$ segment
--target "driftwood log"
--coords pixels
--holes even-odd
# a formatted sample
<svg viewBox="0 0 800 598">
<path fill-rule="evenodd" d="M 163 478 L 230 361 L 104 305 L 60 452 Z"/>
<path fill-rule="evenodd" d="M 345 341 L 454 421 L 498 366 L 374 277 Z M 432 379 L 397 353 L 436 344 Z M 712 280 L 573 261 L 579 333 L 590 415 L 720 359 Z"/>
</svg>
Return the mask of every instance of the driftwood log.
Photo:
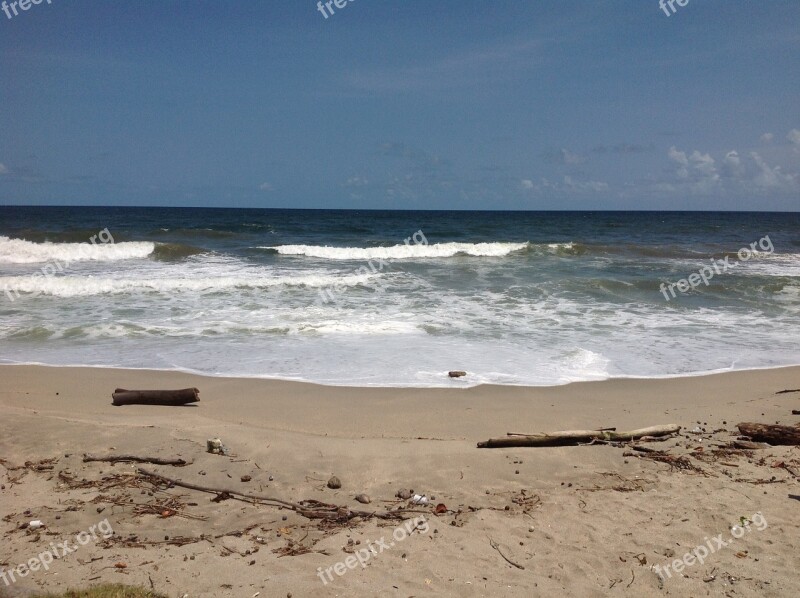
<svg viewBox="0 0 800 598">
<path fill-rule="evenodd" d="M 590 442 L 594 440 L 615 441 L 627 441 L 649 436 L 658 437 L 671 435 L 680 432 L 681 426 L 674 424 L 669 424 L 644 428 L 630 431 L 620 432 L 609 430 L 581 430 L 563 431 L 525 435 L 515 435 L 499 438 L 493 438 L 477 444 L 478 448 L 529 447 L 566 446 Z"/>
<path fill-rule="evenodd" d="M 83 462 L 108 462 L 112 463 L 121 462 L 129 462 L 148 463 L 160 465 L 168 465 L 181 467 L 190 463 L 185 460 L 180 458 L 169 458 L 151 457 L 131 455 L 100 455 L 84 454 L 83 458 Z"/>
<path fill-rule="evenodd" d="M 740 432 L 744 435 L 749 437 L 755 441 L 766 442 L 772 445 L 800 445 L 800 427 L 743 422 L 737 425 Z"/>
<path fill-rule="evenodd" d="M 117 388 L 112 395 L 113 403 L 115 406 L 136 404 L 147 405 L 154 405 L 177 406 L 200 401 L 198 388 L 189 388 L 177 390 L 129 390 Z"/>
</svg>

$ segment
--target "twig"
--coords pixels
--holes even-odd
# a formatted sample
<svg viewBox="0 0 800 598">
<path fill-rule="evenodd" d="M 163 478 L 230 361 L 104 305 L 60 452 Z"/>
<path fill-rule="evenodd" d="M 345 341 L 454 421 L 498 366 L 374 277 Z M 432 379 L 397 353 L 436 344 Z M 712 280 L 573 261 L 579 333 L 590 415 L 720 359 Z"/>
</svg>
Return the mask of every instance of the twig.
<svg viewBox="0 0 800 598">
<path fill-rule="evenodd" d="M 149 463 L 159 465 L 163 465 L 184 466 L 192 463 L 180 458 L 167 458 L 151 457 L 131 455 L 100 455 L 84 454 L 83 458 L 83 462 L 110 462 L 112 463 L 125 461 L 143 463 Z"/>
<path fill-rule="evenodd" d="M 495 549 L 501 556 L 504 560 L 513 566 L 521 570 L 525 570 L 525 567 L 511 560 L 506 556 L 504 555 L 499 546 L 495 541 L 490 538 L 489 539 L 491 547 Z"/>
<path fill-rule="evenodd" d="M 185 482 L 146 470 L 142 468 L 136 468 L 139 474 L 153 478 L 159 479 L 169 484 L 193 490 L 215 494 L 220 498 L 232 498 L 245 499 L 262 503 L 270 503 L 274 506 L 290 509 L 310 519 L 327 519 L 347 521 L 356 517 L 367 519 L 374 517 L 382 519 L 405 519 L 405 514 L 412 511 L 385 511 L 381 512 L 353 511 L 348 508 L 327 504 L 314 500 L 307 500 L 302 504 L 267 496 L 244 493 L 229 489 L 204 486 Z"/>
<path fill-rule="evenodd" d="M 647 447 L 633 445 L 633 446 L 630 447 L 632 450 L 646 453 L 656 453 L 661 452 L 661 451 Z"/>
</svg>

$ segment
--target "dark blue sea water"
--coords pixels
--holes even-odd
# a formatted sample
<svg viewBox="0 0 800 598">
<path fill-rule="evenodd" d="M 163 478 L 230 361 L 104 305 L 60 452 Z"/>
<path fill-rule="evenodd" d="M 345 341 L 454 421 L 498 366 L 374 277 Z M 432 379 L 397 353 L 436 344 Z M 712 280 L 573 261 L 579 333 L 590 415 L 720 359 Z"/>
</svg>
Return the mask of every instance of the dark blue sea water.
<svg viewBox="0 0 800 598">
<path fill-rule="evenodd" d="M 653 377 L 800 363 L 800 214 L 667 212 L 451 212 L 53 207 L 0 207 L 0 357 L 2 361 L 179 369 L 214 374 L 300 379 L 332 384 L 437 386 L 488 383 L 545 385 L 622 376 Z M 445 374 L 449 369 L 466 369 L 470 376 L 453 382 Z"/>
</svg>

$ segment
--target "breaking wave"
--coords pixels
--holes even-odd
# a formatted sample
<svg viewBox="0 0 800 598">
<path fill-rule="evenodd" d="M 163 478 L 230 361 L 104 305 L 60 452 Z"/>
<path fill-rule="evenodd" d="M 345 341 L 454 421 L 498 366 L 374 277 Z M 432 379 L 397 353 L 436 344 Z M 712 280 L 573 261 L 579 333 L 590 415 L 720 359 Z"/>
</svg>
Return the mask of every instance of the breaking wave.
<svg viewBox="0 0 800 598">
<path fill-rule="evenodd" d="M 528 248 L 530 244 L 526 242 L 520 243 L 497 242 L 493 243 L 469 243 L 450 242 L 430 245 L 416 244 L 406 244 L 387 247 L 340 247 L 305 245 L 286 245 L 263 247 L 257 248 L 269 250 L 281 255 L 292 255 L 334 260 L 406 259 L 433 258 L 444 258 L 458 256 L 489 257 L 502 257 Z"/>
<path fill-rule="evenodd" d="M 37 243 L 21 239 L 13 239 L 0 235 L 0 263 L 13 264 L 24 264 L 54 261 L 61 262 L 86 261 L 111 261 L 146 258 L 155 250 L 155 244 L 151 242 L 89 243 L 59 243 L 45 242 Z"/>
</svg>

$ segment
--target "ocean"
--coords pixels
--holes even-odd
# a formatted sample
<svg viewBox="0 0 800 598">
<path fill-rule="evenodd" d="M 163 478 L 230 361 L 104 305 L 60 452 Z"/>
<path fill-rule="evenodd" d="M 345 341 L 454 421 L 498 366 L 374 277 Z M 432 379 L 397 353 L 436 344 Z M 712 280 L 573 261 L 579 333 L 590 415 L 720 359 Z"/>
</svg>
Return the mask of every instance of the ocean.
<svg viewBox="0 0 800 598">
<path fill-rule="evenodd" d="M 274 378 L 356 386 L 468 386 L 483 383 L 542 386 L 615 377 L 667 377 L 709 372 L 800 364 L 800 213 L 625 212 L 477 212 L 0 206 L 0 363 L 112 366 L 177 370 L 214 375 Z M 448 370 L 465 370 L 468 376 L 450 380 Z"/>
</svg>

